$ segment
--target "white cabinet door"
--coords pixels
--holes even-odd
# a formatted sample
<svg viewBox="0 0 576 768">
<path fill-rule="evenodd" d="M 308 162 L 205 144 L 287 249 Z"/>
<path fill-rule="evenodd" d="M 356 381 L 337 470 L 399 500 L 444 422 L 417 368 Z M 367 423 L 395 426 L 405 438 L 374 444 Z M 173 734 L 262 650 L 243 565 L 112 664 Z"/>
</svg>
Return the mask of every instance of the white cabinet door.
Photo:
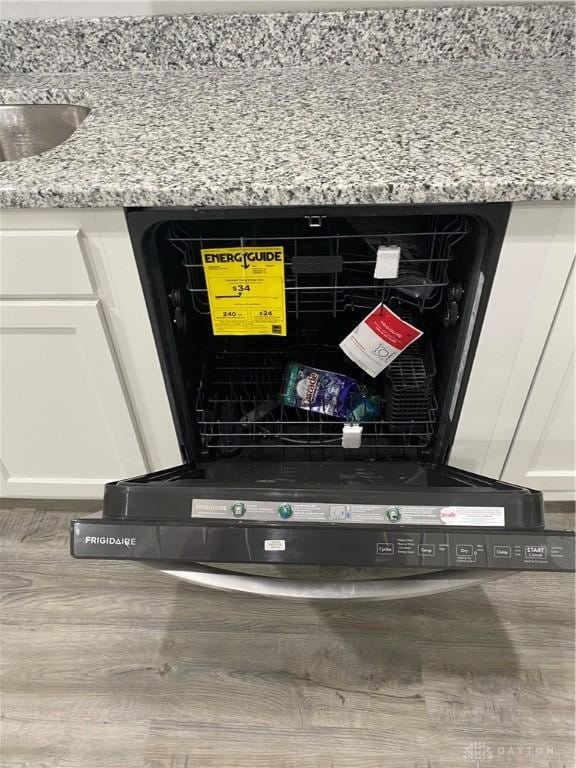
<svg viewBox="0 0 576 768">
<path fill-rule="evenodd" d="M 101 496 L 103 484 L 107 481 L 147 472 L 147 467 L 129 404 L 109 341 L 99 300 L 37 300 L 0 302 L 0 410 L 2 414 L 0 432 L 2 451 L 0 483 L 2 495 L 36 498 L 93 498 Z"/>
<path fill-rule="evenodd" d="M 449 460 L 456 467 L 491 477 L 501 477 L 541 355 L 570 272 L 575 250 L 575 210 L 573 201 L 517 203 L 513 206 L 491 291 Z"/>
<path fill-rule="evenodd" d="M 179 464 L 182 458 L 123 210 L 119 209 L 17 209 L 0 211 L 0 307 L 2 314 L 0 385 L 2 389 L 0 447 L 0 494 L 9 497 L 56 498 L 102 498 L 104 482 Z"/>
<path fill-rule="evenodd" d="M 575 374 L 576 350 L 576 277 L 573 268 L 550 332 L 504 468 L 502 479 L 542 490 L 551 498 L 553 493 L 562 493 L 564 498 L 574 498 L 576 485 Z"/>
</svg>

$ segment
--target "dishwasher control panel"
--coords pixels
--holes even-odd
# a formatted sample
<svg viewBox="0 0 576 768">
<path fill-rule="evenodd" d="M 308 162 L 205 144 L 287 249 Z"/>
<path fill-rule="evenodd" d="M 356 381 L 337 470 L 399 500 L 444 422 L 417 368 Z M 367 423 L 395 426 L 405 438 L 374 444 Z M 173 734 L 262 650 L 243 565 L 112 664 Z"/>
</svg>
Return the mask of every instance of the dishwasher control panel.
<svg viewBox="0 0 576 768">
<path fill-rule="evenodd" d="M 72 553 L 76 557 L 189 562 L 224 562 L 372 566 L 395 568 L 534 570 L 543 571 L 574 571 L 574 534 L 569 531 L 480 530 L 476 529 L 404 526 L 346 526 L 319 524 L 295 524 L 281 518 L 279 510 L 275 523 L 243 522 L 239 519 L 211 520 L 190 519 L 187 523 L 122 521 L 88 518 L 72 523 Z"/>
<path fill-rule="evenodd" d="M 449 536 L 431 533 L 424 535 L 416 535 L 411 532 L 386 536 L 386 540 L 376 544 L 376 556 L 381 561 L 399 555 L 411 560 L 434 567 L 481 567 L 499 569 L 520 569 L 537 570 L 553 564 L 562 566 L 573 567 L 574 553 L 574 540 L 569 534 L 566 538 L 552 536 L 542 532 L 527 532 L 508 531 L 504 533 L 470 533 L 452 532 Z"/>
</svg>

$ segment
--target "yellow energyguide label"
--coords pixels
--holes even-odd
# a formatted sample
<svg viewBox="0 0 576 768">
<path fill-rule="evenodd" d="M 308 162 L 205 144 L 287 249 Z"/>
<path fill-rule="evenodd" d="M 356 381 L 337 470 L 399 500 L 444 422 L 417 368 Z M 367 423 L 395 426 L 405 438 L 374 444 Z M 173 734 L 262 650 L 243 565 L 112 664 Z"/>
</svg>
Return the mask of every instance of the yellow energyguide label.
<svg viewBox="0 0 576 768">
<path fill-rule="evenodd" d="M 286 335 L 285 285 L 284 278 L 284 246 L 221 248 L 200 249 L 208 293 L 213 332 L 216 335 Z"/>
</svg>

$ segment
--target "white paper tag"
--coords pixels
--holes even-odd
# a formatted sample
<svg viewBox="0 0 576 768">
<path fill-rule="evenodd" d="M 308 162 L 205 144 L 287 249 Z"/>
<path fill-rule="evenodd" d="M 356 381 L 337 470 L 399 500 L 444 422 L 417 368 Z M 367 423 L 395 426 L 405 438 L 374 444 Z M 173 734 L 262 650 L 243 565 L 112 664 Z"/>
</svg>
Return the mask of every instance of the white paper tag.
<svg viewBox="0 0 576 768">
<path fill-rule="evenodd" d="M 264 547 L 265 551 L 285 551 L 286 547 L 285 540 L 281 540 L 275 539 L 277 540 L 265 540 Z"/>
<path fill-rule="evenodd" d="M 356 364 L 372 377 L 376 377 L 385 368 L 407 347 L 422 336 L 422 332 L 398 316 L 384 304 L 380 304 L 341 342 L 340 347 Z"/>
<path fill-rule="evenodd" d="M 500 527 L 505 525 L 505 511 L 504 507 L 472 507 L 454 506 L 442 508 L 439 515 L 441 521 L 444 525 L 465 526 L 481 526 Z"/>
<path fill-rule="evenodd" d="M 398 275 L 400 255 L 400 248 L 396 246 L 378 246 L 374 275 L 376 279 L 387 279 L 396 278 Z"/>
</svg>

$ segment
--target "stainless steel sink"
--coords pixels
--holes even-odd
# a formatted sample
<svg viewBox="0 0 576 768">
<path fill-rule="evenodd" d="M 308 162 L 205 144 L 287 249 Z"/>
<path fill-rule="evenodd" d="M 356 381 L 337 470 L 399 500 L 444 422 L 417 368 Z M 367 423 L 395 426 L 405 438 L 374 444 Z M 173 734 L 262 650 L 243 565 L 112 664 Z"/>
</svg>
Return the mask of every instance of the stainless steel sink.
<svg viewBox="0 0 576 768">
<path fill-rule="evenodd" d="M 40 154 L 61 144 L 69 138 L 81 124 L 89 113 L 89 108 L 84 106 L 63 104 L 15 104 L 13 105 L 0 105 L 0 161 L 16 161 L 26 157 Z"/>
</svg>

